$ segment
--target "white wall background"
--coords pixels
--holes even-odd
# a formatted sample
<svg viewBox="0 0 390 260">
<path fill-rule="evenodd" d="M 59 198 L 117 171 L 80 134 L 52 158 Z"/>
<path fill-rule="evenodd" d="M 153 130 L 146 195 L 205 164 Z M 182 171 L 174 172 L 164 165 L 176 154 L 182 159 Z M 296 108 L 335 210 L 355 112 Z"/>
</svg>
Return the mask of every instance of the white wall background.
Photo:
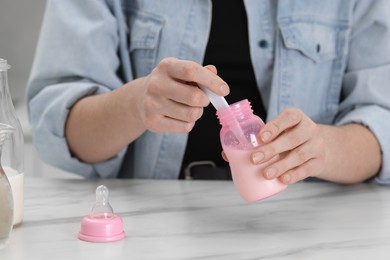
<svg viewBox="0 0 390 260">
<path fill-rule="evenodd" d="M 9 72 L 10 88 L 11 94 L 16 103 L 21 102 L 24 97 L 24 93 L 25 87 L 30 70 L 43 15 L 46 0 L 0 0 L 0 57 L 8 60 L 12 67 L 12 68 Z"/>
<path fill-rule="evenodd" d="M 32 144 L 32 140 L 27 115 L 25 93 L 25 88 L 29 75 L 34 55 L 44 11 L 46 0 L 0 0 L 0 58 L 7 59 L 12 68 L 8 71 L 10 92 L 25 134 L 25 171 L 26 177 L 49 177 L 74 178 L 78 176 L 52 167 L 42 162 Z"/>
</svg>

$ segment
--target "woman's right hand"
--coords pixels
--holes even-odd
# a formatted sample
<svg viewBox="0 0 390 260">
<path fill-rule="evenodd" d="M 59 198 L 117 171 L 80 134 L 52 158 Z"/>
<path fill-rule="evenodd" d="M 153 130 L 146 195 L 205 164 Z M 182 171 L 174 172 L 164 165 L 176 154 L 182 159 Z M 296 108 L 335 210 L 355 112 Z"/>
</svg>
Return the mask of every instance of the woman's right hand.
<svg viewBox="0 0 390 260">
<path fill-rule="evenodd" d="M 217 74 L 216 67 L 209 65 L 204 67 L 199 64 L 192 61 L 182 60 L 174 58 L 167 58 L 162 60 L 150 74 L 145 77 L 140 87 L 140 94 L 136 104 L 139 116 L 145 128 L 150 131 L 158 133 L 165 132 L 190 132 L 196 121 L 200 118 L 203 113 L 203 108 L 209 104 L 208 98 L 204 92 L 196 86 L 201 85 L 209 89 L 220 96 L 226 96 L 229 92 L 229 87 Z"/>
<path fill-rule="evenodd" d="M 111 158 L 135 140 L 147 130 L 158 133 L 165 132 L 189 132 L 203 113 L 203 108 L 209 104 L 207 96 L 196 85 L 202 85 L 219 95 L 226 96 L 229 91 L 229 87 L 216 73 L 216 68 L 210 65 L 205 67 L 191 61 L 180 60 L 173 58 L 165 58 L 157 66 L 148 76 L 131 81 L 112 91 L 97 95 L 91 95 L 81 99 L 72 107 L 68 117 L 65 129 L 65 133 L 69 147 L 73 155 L 83 161 L 93 163 L 100 162 Z"/>
</svg>

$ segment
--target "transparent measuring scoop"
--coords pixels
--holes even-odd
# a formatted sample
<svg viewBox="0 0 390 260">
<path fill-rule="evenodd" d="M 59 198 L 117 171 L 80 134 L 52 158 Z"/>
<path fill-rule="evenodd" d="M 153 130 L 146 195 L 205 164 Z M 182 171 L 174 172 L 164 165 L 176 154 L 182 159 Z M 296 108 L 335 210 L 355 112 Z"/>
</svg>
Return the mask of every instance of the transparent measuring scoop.
<svg viewBox="0 0 390 260">
<path fill-rule="evenodd" d="M 210 101 L 217 111 L 221 109 L 227 109 L 231 110 L 231 109 L 225 98 L 216 94 L 210 90 L 200 85 L 199 84 L 199 88 L 206 93 Z M 232 131 L 238 140 L 240 144 L 245 144 L 247 141 L 245 134 L 242 129 L 238 121 L 234 120 L 231 125 L 232 125 Z"/>
</svg>

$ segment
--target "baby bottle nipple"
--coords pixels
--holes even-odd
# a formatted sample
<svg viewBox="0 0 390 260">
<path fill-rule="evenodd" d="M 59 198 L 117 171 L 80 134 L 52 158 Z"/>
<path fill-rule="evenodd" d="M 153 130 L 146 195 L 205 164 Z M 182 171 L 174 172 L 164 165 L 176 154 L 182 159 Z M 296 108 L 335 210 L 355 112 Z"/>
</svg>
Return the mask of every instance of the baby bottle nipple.
<svg viewBox="0 0 390 260">
<path fill-rule="evenodd" d="M 109 192 L 106 186 L 102 185 L 100 185 L 96 190 L 96 200 L 95 204 L 92 209 L 91 216 L 95 218 L 112 218 L 114 214 L 111 206 L 108 200 L 108 196 Z"/>
<path fill-rule="evenodd" d="M 103 185 L 96 188 L 96 200 L 95 204 L 92 209 L 91 213 L 83 218 L 81 222 L 81 228 L 78 236 L 80 240 L 91 242 L 111 242 L 120 240 L 124 238 L 125 234 L 123 230 L 123 224 L 122 220 L 119 216 L 115 215 L 111 206 L 108 200 L 108 195 L 109 193 L 107 187 Z"/>
</svg>

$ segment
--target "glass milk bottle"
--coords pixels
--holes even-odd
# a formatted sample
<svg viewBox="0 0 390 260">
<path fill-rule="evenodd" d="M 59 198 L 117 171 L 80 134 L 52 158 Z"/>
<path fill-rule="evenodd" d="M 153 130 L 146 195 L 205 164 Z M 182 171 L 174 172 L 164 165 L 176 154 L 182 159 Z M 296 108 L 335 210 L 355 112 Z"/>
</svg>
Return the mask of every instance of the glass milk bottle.
<svg viewBox="0 0 390 260">
<path fill-rule="evenodd" d="M 12 230 L 13 224 L 14 207 L 13 198 L 12 192 L 10 184 L 1 164 L 1 159 L 0 162 L 0 249 L 5 246 L 9 238 L 9 236 Z M 2 151 L 3 145 L 8 138 L 10 137 L 14 130 L 11 126 L 4 124 L 0 123 L 0 160 L 2 156 Z"/>
<path fill-rule="evenodd" d="M 228 107 L 222 108 L 217 110 L 217 115 L 222 126 L 220 133 L 221 144 L 225 154 L 228 158 L 234 184 L 237 190 L 243 199 L 248 202 L 253 202 L 261 200 L 271 196 L 285 189 L 286 185 L 280 182 L 278 179 L 268 180 L 263 177 L 263 169 L 260 165 L 256 165 L 251 162 L 251 153 L 262 144 L 257 138 L 259 132 L 264 125 L 264 123 L 258 116 L 254 115 L 249 101 L 246 99 L 233 104 Z"/>
<path fill-rule="evenodd" d="M 8 84 L 8 76 L 7 72 L 10 67 L 6 60 L 0 58 L 0 123 L 3 124 L 8 125 L 14 128 L 14 132 L 3 145 L 1 162 L 3 169 L 9 178 L 13 187 L 19 188 L 19 190 L 13 190 L 15 203 L 15 207 L 19 207 L 15 211 L 14 219 L 16 224 L 21 223 L 23 216 L 23 192 L 22 185 L 13 185 L 13 181 L 22 182 L 24 173 L 24 137 L 22 128 L 17 116 L 11 97 Z"/>
</svg>

